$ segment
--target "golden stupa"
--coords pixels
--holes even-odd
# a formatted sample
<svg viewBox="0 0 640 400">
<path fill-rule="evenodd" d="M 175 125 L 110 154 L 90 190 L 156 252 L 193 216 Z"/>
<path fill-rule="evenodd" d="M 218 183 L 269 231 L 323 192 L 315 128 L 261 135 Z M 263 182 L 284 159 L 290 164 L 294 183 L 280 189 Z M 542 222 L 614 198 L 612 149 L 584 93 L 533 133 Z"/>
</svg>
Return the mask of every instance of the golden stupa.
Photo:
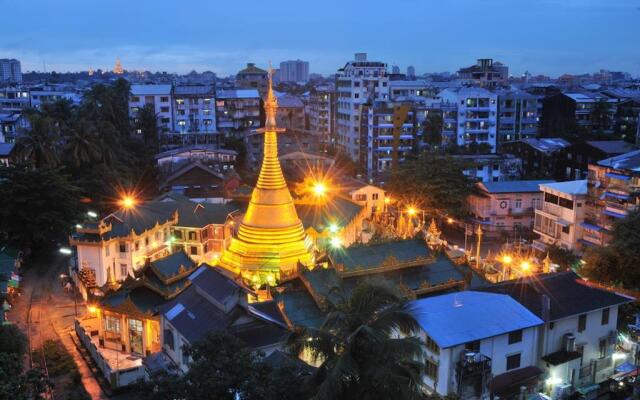
<svg viewBox="0 0 640 400">
<path fill-rule="evenodd" d="M 223 252 L 219 262 L 222 267 L 232 270 L 256 281 L 270 282 L 279 277 L 281 273 L 288 274 L 295 270 L 298 263 L 313 267 L 314 259 L 312 240 L 305 233 L 302 223 L 297 214 L 292 197 L 285 181 L 278 158 L 277 133 L 285 130 L 276 127 L 277 100 L 274 96 L 270 75 L 267 98 L 265 102 L 266 120 L 265 127 L 257 130 L 264 133 L 264 155 L 258 180 L 253 192 L 246 212 L 239 226 L 237 237 L 232 238 L 229 248 Z"/>
</svg>

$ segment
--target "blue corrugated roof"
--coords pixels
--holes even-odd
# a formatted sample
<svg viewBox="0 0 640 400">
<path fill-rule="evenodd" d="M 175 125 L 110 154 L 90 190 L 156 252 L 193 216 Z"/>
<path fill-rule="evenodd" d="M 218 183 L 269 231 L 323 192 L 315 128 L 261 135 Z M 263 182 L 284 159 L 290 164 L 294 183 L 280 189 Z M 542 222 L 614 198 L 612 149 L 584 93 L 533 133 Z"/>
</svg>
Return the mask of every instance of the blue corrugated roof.
<svg viewBox="0 0 640 400">
<path fill-rule="evenodd" d="M 425 332 L 442 348 L 446 348 L 535 326 L 541 325 L 543 321 L 529 310 L 508 295 L 470 291 L 466 291 L 415 300 L 410 305 L 410 312 Z"/>
<path fill-rule="evenodd" d="M 514 193 L 539 192 L 540 190 L 539 184 L 546 184 L 556 182 L 552 180 L 520 180 L 516 181 L 487 182 L 479 184 L 486 189 L 488 193 Z"/>
</svg>

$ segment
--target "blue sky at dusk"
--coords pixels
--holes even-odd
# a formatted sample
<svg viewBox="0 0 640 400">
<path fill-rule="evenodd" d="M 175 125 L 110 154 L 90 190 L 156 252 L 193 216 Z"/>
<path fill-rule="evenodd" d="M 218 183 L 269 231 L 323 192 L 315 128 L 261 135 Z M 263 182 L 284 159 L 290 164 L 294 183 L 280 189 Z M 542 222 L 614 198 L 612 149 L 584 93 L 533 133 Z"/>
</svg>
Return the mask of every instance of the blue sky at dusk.
<svg viewBox="0 0 640 400">
<path fill-rule="evenodd" d="M 0 58 L 10 57 L 22 60 L 24 70 L 42 70 L 44 60 L 48 70 L 71 71 L 112 67 L 116 57 L 120 57 L 125 68 L 181 72 L 211 70 L 222 76 L 234 73 L 250 60 L 264 66 L 271 60 L 276 65 L 282 60 L 300 58 L 311 62 L 311 71 L 326 74 L 333 73 L 357 52 L 368 52 L 369 58 L 405 68 L 414 64 L 418 73 L 452 71 L 474 63 L 476 58 L 490 57 L 508 64 L 515 75 L 526 71 L 556 76 L 565 72 L 579 73 L 596 71 L 601 68 L 626 71 L 640 76 L 640 0 L 397 0 L 393 1 L 309 0 L 286 1 L 244 0 L 225 1 L 211 0 L 106 0 L 0 0 Z"/>
</svg>

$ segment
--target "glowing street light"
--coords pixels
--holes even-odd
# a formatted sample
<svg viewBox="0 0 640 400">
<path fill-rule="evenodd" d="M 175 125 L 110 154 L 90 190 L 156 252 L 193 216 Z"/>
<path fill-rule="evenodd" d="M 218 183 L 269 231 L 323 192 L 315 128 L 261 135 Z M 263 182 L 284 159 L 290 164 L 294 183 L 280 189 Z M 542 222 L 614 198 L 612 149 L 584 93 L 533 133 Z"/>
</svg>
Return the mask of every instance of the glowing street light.
<svg viewBox="0 0 640 400">
<path fill-rule="evenodd" d="M 343 247 L 342 246 L 342 240 L 338 237 L 337 236 L 331 238 L 330 243 L 331 247 L 335 249 Z"/>
<path fill-rule="evenodd" d="M 72 254 L 72 250 L 69 248 L 65 247 L 61 247 L 59 250 L 60 253 L 66 255 L 70 255 Z"/>
<path fill-rule="evenodd" d="M 448 224 L 452 224 L 454 221 L 454 219 L 450 217 L 448 219 L 447 217 L 447 222 Z"/>
<path fill-rule="evenodd" d="M 390 204 L 392 200 L 390 197 L 385 197 L 384 202 L 386 204 Z"/>
<path fill-rule="evenodd" d="M 80 224 L 77 224 L 75 225 L 76 229 L 81 229 L 84 227 Z"/>
<path fill-rule="evenodd" d="M 96 212 L 92 211 L 88 211 L 87 214 L 90 218 L 97 218 L 98 216 L 98 214 Z"/>
<path fill-rule="evenodd" d="M 332 233 L 336 233 L 339 229 L 339 227 L 335 224 L 331 224 L 329 227 L 329 231 Z"/>
<path fill-rule="evenodd" d="M 123 207 L 128 209 L 132 208 L 136 205 L 137 201 L 135 198 L 129 195 L 125 195 L 121 200 L 120 203 Z"/>
<path fill-rule="evenodd" d="M 325 184 L 321 182 L 316 182 L 313 186 L 312 188 L 313 192 L 316 196 L 323 196 L 327 192 L 327 188 Z"/>
<path fill-rule="evenodd" d="M 502 261 L 503 263 L 508 265 L 512 263 L 513 260 L 511 256 L 509 255 L 505 255 L 502 257 Z"/>
<path fill-rule="evenodd" d="M 413 207 L 409 207 L 407 210 L 407 214 L 410 216 L 414 216 L 416 213 L 417 212 L 415 208 Z"/>
<path fill-rule="evenodd" d="M 521 262 L 520 267 L 523 272 L 529 272 L 531 269 L 531 265 L 529 261 L 525 260 Z"/>
<path fill-rule="evenodd" d="M 97 312 L 97 307 L 93 305 L 89 305 L 87 308 L 90 313 L 93 314 Z"/>
</svg>

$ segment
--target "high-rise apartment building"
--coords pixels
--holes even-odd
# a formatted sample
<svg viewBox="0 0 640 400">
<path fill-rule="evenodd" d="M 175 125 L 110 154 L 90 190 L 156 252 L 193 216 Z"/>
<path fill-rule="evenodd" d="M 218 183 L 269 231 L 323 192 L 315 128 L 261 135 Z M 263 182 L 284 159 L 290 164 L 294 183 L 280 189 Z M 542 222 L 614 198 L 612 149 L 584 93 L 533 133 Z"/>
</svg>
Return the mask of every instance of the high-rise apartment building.
<svg viewBox="0 0 640 400">
<path fill-rule="evenodd" d="M 356 53 L 355 60 L 347 62 L 344 67 L 338 70 L 336 76 L 336 118 L 336 144 L 339 149 L 349 155 L 352 159 L 360 164 L 364 163 L 360 151 L 361 134 L 367 136 L 367 132 L 361 132 L 361 113 L 363 104 L 371 104 L 375 101 L 388 101 L 389 93 L 389 80 L 386 63 L 377 61 L 367 61 L 367 53 Z"/>
<path fill-rule="evenodd" d="M 215 88 L 211 85 L 181 85 L 175 87 L 172 98 L 174 114 L 173 119 L 174 126 L 172 131 L 183 133 L 207 133 L 216 132 L 215 99 Z"/>
<path fill-rule="evenodd" d="M 0 82 L 22 82 L 22 78 L 21 67 L 20 61 L 13 59 L 0 59 Z"/>
<path fill-rule="evenodd" d="M 280 69 L 278 77 L 279 82 L 285 82 L 306 83 L 309 79 L 309 62 L 300 60 L 290 60 L 288 61 L 284 61 L 280 63 Z"/>
<path fill-rule="evenodd" d="M 507 91 L 498 91 L 498 127 L 497 131 L 499 143 L 510 141 L 537 137 L 538 132 L 538 124 L 539 120 L 538 109 L 538 100 L 537 96 L 518 90 L 511 90 Z"/>
<path fill-rule="evenodd" d="M 500 62 L 494 62 L 493 59 L 478 59 L 476 64 L 465 68 L 461 68 L 457 73 L 459 78 L 469 84 L 477 86 L 492 88 L 503 85 L 507 82 L 508 76 L 508 67 Z"/>
<path fill-rule="evenodd" d="M 322 151 L 327 151 L 330 147 L 334 145 L 335 125 L 334 127 L 335 117 L 335 89 L 333 85 L 321 85 L 314 88 L 310 95 L 308 107 L 309 113 L 309 130 L 320 135 L 320 147 Z"/>
<path fill-rule="evenodd" d="M 438 96 L 446 103 L 457 105 L 457 111 L 456 142 L 458 146 L 468 146 L 472 144 L 485 144 L 489 145 L 492 153 L 496 151 L 497 141 L 497 114 L 498 108 L 497 103 L 498 95 L 483 88 L 468 87 L 456 89 L 445 89 Z"/>
</svg>

